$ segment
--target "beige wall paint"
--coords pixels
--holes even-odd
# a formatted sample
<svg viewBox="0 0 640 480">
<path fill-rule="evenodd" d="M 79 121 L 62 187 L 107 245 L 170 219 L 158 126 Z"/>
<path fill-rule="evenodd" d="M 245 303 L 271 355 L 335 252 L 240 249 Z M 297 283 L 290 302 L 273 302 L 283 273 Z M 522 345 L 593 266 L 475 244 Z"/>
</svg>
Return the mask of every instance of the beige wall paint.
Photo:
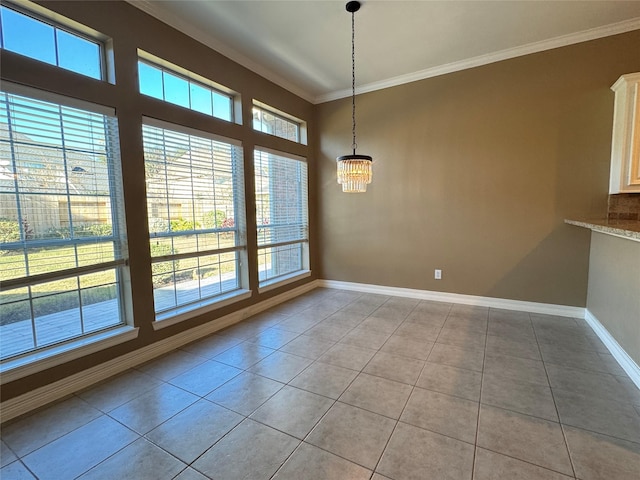
<svg viewBox="0 0 640 480">
<path fill-rule="evenodd" d="M 308 122 L 309 130 L 315 130 L 313 105 L 263 78 L 124 2 L 63 2 L 47 1 L 41 2 L 44 7 L 96 30 L 112 39 L 114 48 L 115 84 L 95 80 L 5 51 L 1 52 L 1 79 L 116 108 L 120 130 L 120 141 L 129 249 L 132 302 L 132 319 L 141 332 L 138 339 L 44 371 L 2 386 L 1 399 L 6 400 L 191 328 L 253 304 L 315 279 L 317 268 L 316 228 L 314 223 L 317 194 L 315 184 L 314 137 L 310 136 L 308 146 L 297 144 L 252 130 L 251 105 L 254 98 Z M 252 298 L 184 321 L 158 331 L 153 330 L 154 313 L 147 225 L 141 123 L 142 115 L 241 140 L 244 148 L 245 174 L 245 189 L 247 193 L 248 265 Z M 286 151 L 308 158 L 310 190 L 310 257 L 312 277 L 262 294 L 257 293 L 258 278 L 255 251 L 256 242 L 253 215 L 253 149 L 255 145 Z M 243 125 L 227 122 L 183 109 L 139 94 L 137 75 L 138 48 L 223 85 L 240 94 L 243 100 Z"/>
<path fill-rule="evenodd" d="M 604 214 L 606 207 L 613 107 L 611 86 L 621 74 L 640 70 L 640 31 L 629 33 L 514 59 L 357 96 L 358 152 L 374 156 L 374 179 L 366 194 L 343 194 L 336 182 L 335 157 L 349 152 L 351 127 L 349 98 L 318 106 L 319 217 L 321 277 L 327 279 L 577 306 L 586 305 L 589 246 L 589 232 L 562 224 L 565 217 Z M 433 279 L 435 267 L 444 270 L 441 282 Z"/>
<path fill-rule="evenodd" d="M 589 281 L 587 303 L 587 308 L 609 332 L 636 363 L 640 366 L 640 242 L 628 240 L 594 232 L 591 239 Z"/>
</svg>

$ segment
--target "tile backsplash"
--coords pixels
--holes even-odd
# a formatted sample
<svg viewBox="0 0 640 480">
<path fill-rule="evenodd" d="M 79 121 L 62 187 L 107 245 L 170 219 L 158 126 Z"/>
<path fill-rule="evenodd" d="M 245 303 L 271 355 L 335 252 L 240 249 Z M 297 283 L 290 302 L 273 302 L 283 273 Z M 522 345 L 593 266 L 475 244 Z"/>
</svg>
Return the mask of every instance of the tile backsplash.
<svg viewBox="0 0 640 480">
<path fill-rule="evenodd" d="M 624 193 L 622 194 L 613 194 L 609 195 L 608 204 L 608 220 L 640 220 L 640 193 Z"/>
</svg>

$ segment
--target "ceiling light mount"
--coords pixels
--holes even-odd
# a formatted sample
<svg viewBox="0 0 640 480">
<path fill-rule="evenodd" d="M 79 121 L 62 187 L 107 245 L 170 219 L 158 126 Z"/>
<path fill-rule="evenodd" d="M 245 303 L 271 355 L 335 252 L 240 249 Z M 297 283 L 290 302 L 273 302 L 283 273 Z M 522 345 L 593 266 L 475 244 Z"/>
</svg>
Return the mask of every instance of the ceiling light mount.
<svg viewBox="0 0 640 480">
<path fill-rule="evenodd" d="M 342 185 L 342 191 L 349 193 L 359 193 L 366 192 L 366 185 L 371 183 L 372 179 L 372 157 L 367 155 L 362 155 L 356 154 L 357 145 L 356 140 L 356 120 L 355 97 L 355 14 L 360 8 L 361 4 L 357 1 L 349 1 L 346 5 L 346 10 L 352 15 L 352 125 L 352 154 L 337 157 L 337 177 L 338 183 Z"/>
</svg>

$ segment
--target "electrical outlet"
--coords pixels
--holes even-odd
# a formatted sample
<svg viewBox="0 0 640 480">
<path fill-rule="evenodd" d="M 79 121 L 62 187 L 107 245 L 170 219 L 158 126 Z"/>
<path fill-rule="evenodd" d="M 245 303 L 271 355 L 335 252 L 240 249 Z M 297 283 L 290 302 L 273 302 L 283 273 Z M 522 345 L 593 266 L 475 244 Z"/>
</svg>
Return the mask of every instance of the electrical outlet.
<svg viewBox="0 0 640 480">
<path fill-rule="evenodd" d="M 442 270 L 439 269 L 435 269 L 434 276 L 435 279 L 438 280 L 442 279 Z"/>
</svg>

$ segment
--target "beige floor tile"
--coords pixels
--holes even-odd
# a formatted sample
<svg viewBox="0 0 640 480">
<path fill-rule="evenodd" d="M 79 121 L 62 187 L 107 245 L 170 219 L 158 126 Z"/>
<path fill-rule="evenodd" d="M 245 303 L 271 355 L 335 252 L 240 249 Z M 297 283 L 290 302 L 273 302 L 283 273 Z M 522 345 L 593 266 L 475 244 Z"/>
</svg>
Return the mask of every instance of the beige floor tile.
<svg viewBox="0 0 640 480">
<path fill-rule="evenodd" d="M 151 361 L 144 364 L 137 369 L 160 380 L 166 381 L 185 372 L 206 361 L 207 358 L 184 351 L 179 350 L 173 352 Z"/>
<path fill-rule="evenodd" d="M 242 342 L 242 340 L 236 338 L 215 334 L 207 337 L 201 340 L 196 341 L 181 347 L 181 350 L 203 357 L 210 359 L 236 345 Z"/>
<path fill-rule="evenodd" d="M 26 466 L 41 480 L 57 480 L 77 477 L 137 439 L 138 435 L 114 420 L 104 415 L 63 436 L 26 456 L 22 459 Z"/>
<path fill-rule="evenodd" d="M 396 422 L 386 417 L 352 406 L 337 402 L 327 413 L 305 441 L 316 446 L 370 469 L 375 467 L 392 432 Z"/>
<path fill-rule="evenodd" d="M 435 342 L 442 328 L 410 322 L 404 322 L 395 330 L 394 335 L 424 342 Z"/>
<path fill-rule="evenodd" d="M 333 342 L 337 342 L 353 329 L 353 327 L 332 323 L 328 323 L 328 320 L 324 320 L 307 331 L 306 334 L 320 339 Z"/>
<path fill-rule="evenodd" d="M 282 351 L 315 360 L 319 357 L 335 344 L 334 342 L 308 335 L 301 335 L 279 349 Z"/>
<path fill-rule="evenodd" d="M 354 312 L 347 311 L 347 310 L 351 304 L 350 305 L 339 311 L 331 315 L 318 324 L 328 325 L 342 327 L 348 327 L 351 329 L 357 326 L 366 318 L 368 314 L 361 314 Z"/>
<path fill-rule="evenodd" d="M 557 345 L 544 344 L 540 344 L 540 349 L 545 363 L 558 365 L 571 368 L 575 368 L 590 371 L 603 373 L 620 374 L 624 375 L 624 371 L 612 359 L 611 355 L 603 354 L 593 351 L 582 351 L 570 350 Z"/>
<path fill-rule="evenodd" d="M 2 439 L 17 456 L 21 457 L 59 438 L 101 416 L 102 412 L 94 408 L 85 401 L 75 397 L 71 397 L 23 418 L 13 421 L 2 427 Z"/>
<path fill-rule="evenodd" d="M 342 308 L 342 312 L 367 316 L 372 313 L 388 300 L 390 297 L 382 295 L 372 294 L 364 294 L 359 298 Z"/>
<path fill-rule="evenodd" d="M 434 343 L 426 341 L 415 340 L 405 337 L 396 335 L 392 335 L 385 343 L 379 351 L 392 354 L 420 360 L 426 360 L 433 347 Z"/>
<path fill-rule="evenodd" d="M 435 328 L 442 328 L 446 320 L 447 313 L 443 313 L 423 311 L 416 307 L 407 317 L 405 321 L 408 323 L 415 323 L 426 327 Z"/>
<path fill-rule="evenodd" d="M 383 352 L 378 352 L 369 362 L 362 372 L 411 385 L 415 384 L 424 366 L 425 362 L 420 360 L 404 357 Z"/>
<path fill-rule="evenodd" d="M 409 480 L 423 480 L 427 479 L 450 480 L 470 479 L 472 474 L 474 447 L 464 442 L 416 427 L 407 424 L 399 423 L 393 434 L 376 470 L 381 474 L 394 479 Z"/>
<path fill-rule="evenodd" d="M 425 314 L 438 315 L 442 317 L 446 317 L 450 311 L 453 305 L 450 303 L 433 301 L 425 300 L 421 300 L 411 313 L 420 313 Z"/>
<path fill-rule="evenodd" d="M 502 355 L 511 356 L 540 361 L 542 361 L 542 357 L 539 350 L 538 345 L 534 338 L 526 340 L 524 338 L 515 339 L 510 337 L 491 335 L 487 335 L 486 353 L 493 355 Z"/>
<path fill-rule="evenodd" d="M 361 371 L 369 361 L 375 354 L 376 350 L 368 348 L 364 348 L 353 345 L 338 343 L 327 351 L 327 352 L 318 359 L 318 361 L 358 371 Z"/>
<path fill-rule="evenodd" d="M 508 321 L 512 323 L 518 323 L 531 325 L 530 314 L 526 312 L 493 308 L 489 308 L 489 321 L 502 320 Z"/>
<path fill-rule="evenodd" d="M 499 355 L 487 354 L 485 358 L 484 373 L 493 375 L 545 386 L 548 386 L 548 381 L 543 362 L 534 360 L 504 355 Z"/>
<path fill-rule="evenodd" d="M 287 330 L 281 329 L 275 326 L 266 330 L 262 331 L 257 335 L 248 339 L 247 341 L 253 343 L 266 347 L 274 349 L 278 349 L 282 347 L 299 336 L 299 333 L 293 332 Z"/>
<path fill-rule="evenodd" d="M 473 444 L 475 443 L 479 404 L 469 400 L 415 387 L 412 393 L 399 421 L 409 424 Z"/>
<path fill-rule="evenodd" d="M 292 386 L 334 399 L 338 398 L 358 375 L 356 371 L 324 363 L 316 362 L 301 373 L 290 382 Z"/>
<path fill-rule="evenodd" d="M 616 402 L 579 394 L 564 390 L 554 388 L 553 392 L 555 400 L 562 423 L 568 425 L 585 429 L 627 440 L 640 443 L 640 417 L 631 404 Z"/>
<path fill-rule="evenodd" d="M 269 348 L 247 342 L 244 342 L 214 357 L 214 360 L 241 369 L 247 369 L 275 351 L 274 349 Z"/>
<path fill-rule="evenodd" d="M 483 379 L 482 390 L 482 403 L 557 422 L 559 421 L 553 397 L 549 387 L 504 377 L 497 376 L 489 374 L 485 374 Z"/>
<path fill-rule="evenodd" d="M 204 396 L 236 376 L 243 372 L 242 370 L 213 360 L 209 360 L 175 377 L 168 382 L 198 396 Z"/>
<path fill-rule="evenodd" d="M 458 317 L 467 318 L 475 320 L 482 320 L 488 318 L 489 308 L 487 307 L 472 305 L 456 304 L 452 304 L 452 308 L 449 312 L 449 317 Z"/>
<path fill-rule="evenodd" d="M 197 401 L 199 397 L 169 384 L 163 384 L 158 387 L 149 391 L 144 394 L 109 412 L 109 416 L 133 430 L 141 434 L 145 434 Z"/>
<path fill-rule="evenodd" d="M 477 446 L 481 447 L 568 475 L 573 475 L 572 469 L 560 424 L 535 417 L 528 416 L 490 406 L 482 405 L 480 411 Z"/>
<path fill-rule="evenodd" d="M 172 478 L 187 466 L 171 455 L 141 437 L 136 441 L 80 477 L 83 480 L 139 479 L 147 479 Z"/>
<path fill-rule="evenodd" d="M 379 332 L 385 334 L 392 334 L 398 327 L 403 321 L 402 319 L 395 319 L 375 317 L 375 313 L 368 317 L 358 326 L 375 332 Z"/>
<path fill-rule="evenodd" d="M 595 372 L 572 368 L 564 367 L 558 365 L 548 364 L 546 367 L 550 383 L 552 387 L 572 392 L 581 395 L 593 396 L 605 400 L 627 403 L 636 403 L 640 404 L 640 391 L 628 377 L 621 377 L 605 373 Z"/>
<path fill-rule="evenodd" d="M 342 338 L 339 343 L 356 346 L 362 348 L 377 349 L 381 348 L 390 336 L 390 334 L 384 334 L 379 332 L 375 332 L 364 328 L 362 326 L 358 326 Z"/>
<path fill-rule="evenodd" d="M 335 402 L 331 399 L 289 386 L 285 386 L 252 414 L 251 418 L 300 439 L 304 438 L 331 406 Z"/>
<path fill-rule="evenodd" d="M 4 466 L 17 460 L 17 457 L 12 450 L 8 447 L 4 441 L 0 441 L 1 448 L 0 453 L 0 467 L 4 467 Z"/>
<path fill-rule="evenodd" d="M 210 480 L 203 475 L 192 468 L 189 467 L 182 471 L 174 480 Z"/>
<path fill-rule="evenodd" d="M 290 381 L 312 363 L 311 359 L 287 353 L 280 351 L 276 351 L 248 369 L 249 372 L 261 375 L 280 382 L 285 383 Z"/>
<path fill-rule="evenodd" d="M 566 426 L 565 430 L 569 451 L 576 469 L 576 475 L 582 480 L 637 480 L 640 472 L 640 444 L 626 441 L 572 427 Z"/>
<path fill-rule="evenodd" d="M 534 328 L 529 320 L 523 321 L 515 321 L 510 319 L 498 318 L 489 320 L 487 331 L 488 335 L 498 336 L 504 338 L 508 338 L 516 341 L 525 342 L 533 342 L 537 344 Z"/>
<path fill-rule="evenodd" d="M 253 412 L 284 386 L 282 383 L 257 375 L 248 372 L 244 372 L 217 389 L 205 398 L 227 408 L 246 416 L 250 415 Z"/>
<path fill-rule="evenodd" d="M 441 329 L 436 342 L 464 347 L 477 348 L 485 348 L 486 339 L 487 335 L 471 331 L 460 330 L 454 327 L 445 327 Z"/>
<path fill-rule="evenodd" d="M 246 419 L 214 446 L 193 463 L 192 467 L 211 478 L 218 478 L 226 480 L 266 480 L 270 478 L 300 443 L 300 441 L 286 434 L 252 420 Z"/>
<path fill-rule="evenodd" d="M 479 402 L 481 389 L 482 373 L 475 371 L 434 363 L 427 362 L 416 384 L 418 387 L 468 399 L 474 401 Z"/>
<path fill-rule="evenodd" d="M 339 401 L 358 407 L 395 419 L 399 418 L 412 390 L 412 386 L 382 378 L 361 373 L 341 396 Z"/>
<path fill-rule="evenodd" d="M 487 328 L 488 322 L 486 314 L 471 314 L 470 316 L 459 314 L 453 314 L 453 308 L 447 319 L 443 327 L 443 328 L 455 330 L 461 333 L 485 335 L 487 334 Z"/>
<path fill-rule="evenodd" d="M 0 468 L 0 478 L 11 480 L 37 480 L 29 471 L 22 462 L 18 461 L 14 461 Z"/>
<path fill-rule="evenodd" d="M 529 480 L 569 480 L 573 478 L 535 465 L 487 450 L 477 447 L 474 468 L 474 480 L 504 480 L 508 479 Z"/>
<path fill-rule="evenodd" d="M 184 410 L 154 429 L 145 436 L 147 439 L 188 464 L 192 462 L 244 419 L 242 416 L 206 400 L 202 399 Z"/>
<path fill-rule="evenodd" d="M 428 362 L 435 363 L 482 372 L 484 360 L 484 349 L 476 349 L 464 348 L 451 345 L 441 344 L 436 343 L 433 348 L 428 358 Z"/>
<path fill-rule="evenodd" d="M 276 480 L 354 480 L 369 480 L 372 472 L 365 468 L 309 444 L 303 443 L 291 456 L 273 478 Z"/>
<path fill-rule="evenodd" d="M 156 378 L 136 370 L 130 370 L 123 374 L 78 393 L 76 395 L 81 398 L 94 407 L 104 412 L 108 412 L 113 409 L 160 385 L 162 381 Z"/>
</svg>

